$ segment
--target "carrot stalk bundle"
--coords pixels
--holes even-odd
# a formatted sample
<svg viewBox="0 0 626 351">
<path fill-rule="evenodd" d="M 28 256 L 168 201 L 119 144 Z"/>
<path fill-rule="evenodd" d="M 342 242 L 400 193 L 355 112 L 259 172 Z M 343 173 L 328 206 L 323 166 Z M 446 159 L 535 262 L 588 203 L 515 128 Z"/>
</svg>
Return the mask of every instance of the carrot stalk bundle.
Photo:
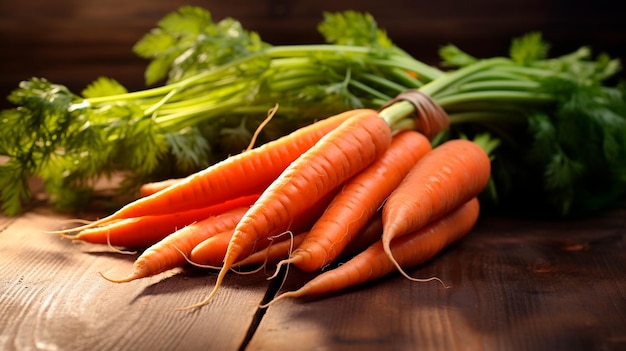
<svg viewBox="0 0 626 351">
<path fill-rule="evenodd" d="M 416 231 L 395 239 L 390 244 L 391 252 L 401 266 L 407 268 L 413 267 L 425 262 L 468 233 L 475 224 L 479 214 L 479 201 L 474 198 L 455 210 Z M 396 270 L 396 264 L 392 262 L 383 246 L 383 241 L 379 240 L 368 248 L 337 268 L 324 272 L 311 280 L 298 290 L 283 293 L 274 299 L 270 304 L 284 298 L 326 294 L 380 278 Z"/>
<path fill-rule="evenodd" d="M 277 266 L 292 264 L 304 271 L 319 270 L 341 257 L 356 255 L 343 266 L 323 274 L 298 291 L 284 294 L 276 299 L 335 290 L 373 279 L 395 270 L 411 279 L 403 269 L 425 261 L 468 232 L 477 220 L 479 208 L 477 197 L 488 184 L 492 170 L 488 156 L 500 141 L 517 141 L 510 128 L 526 125 L 536 147 L 500 155 L 537 159 L 530 164 L 544 173 L 529 186 L 556 196 L 562 214 L 567 214 L 578 201 L 572 194 L 599 174 L 611 187 L 600 190 L 597 207 L 623 194 L 619 175 L 623 135 L 606 130 L 624 130 L 622 93 L 600 84 L 619 70 L 619 60 L 592 60 L 587 49 L 552 60 L 545 57 L 546 45 L 536 33 L 513 42 L 510 58 L 477 59 L 450 45 L 441 50 L 443 62 L 457 69 L 446 72 L 430 67 L 400 51 L 366 15 L 328 15 L 319 30 L 330 45 L 274 47 L 243 30 L 228 38 L 249 40 L 244 51 L 217 57 L 196 54 L 211 51 L 189 39 L 189 60 L 150 73 L 152 83 L 169 75 L 171 82 L 162 87 L 127 94 L 121 86 L 105 78 L 88 87 L 81 98 L 63 87 L 38 78 L 25 82 L 8 98 L 20 108 L 4 112 L 6 141 L 1 148 L 8 160 L 2 167 L 0 198 L 5 213 L 16 213 L 30 196 L 25 177 L 39 175 L 60 200 L 65 190 L 82 191 L 84 181 L 119 170 L 138 175 L 135 180 L 153 176 L 164 156 L 206 165 L 210 143 L 198 143 L 207 133 L 195 129 L 200 121 L 223 127 L 234 122 L 220 115 L 249 116 L 276 100 L 286 101 L 288 118 L 304 123 L 321 111 L 366 106 L 332 116 L 253 149 L 259 131 L 273 117 L 276 107 L 256 130 L 246 151 L 226 159 L 188 177 L 144 184 L 140 198 L 109 216 L 79 227 L 55 232 L 73 240 L 137 248 L 150 246 L 135 262 L 132 273 L 120 282 L 153 275 L 189 262 L 221 267 L 214 287 L 206 299 L 192 307 L 205 305 L 220 287 L 228 270 L 257 258 L 280 261 Z M 576 150 L 574 141 L 554 131 L 574 115 L 582 117 L 571 135 L 590 135 L 606 147 Z M 158 62 L 171 56 L 168 48 L 155 48 L 153 35 L 137 44 L 139 54 Z M 172 18 L 182 28 L 189 14 L 194 24 L 190 38 L 224 33 L 196 32 L 198 14 L 210 19 L 202 9 L 186 8 Z M 352 38 L 342 25 L 348 19 L 353 26 L 377 34 L 369 38 Z M 455 139 L 466 134 L 476 141 L 452 140 L 432 149 L 429 140 Z M 485 141 L 480 130 L 485 124 L 498 139 Z M 111 140 L 122 149 L 100 147 Z M 545 158 L 533 155 L 537 149 L 546 150 Z M 244 117 L 239 127 L 248 140 Z M 36 133 L 28 125 L 47 125 Z M 291 241 L 285 233 L 304 233 Z M 195 134 L 174 132 L 190 127 Z M 264 252 L 273 236 L 275 247 Z M 383 105 L 378 112 L 368 108 Z M 211 21 L 200 21 L 215 29 Z"/>
</svg>

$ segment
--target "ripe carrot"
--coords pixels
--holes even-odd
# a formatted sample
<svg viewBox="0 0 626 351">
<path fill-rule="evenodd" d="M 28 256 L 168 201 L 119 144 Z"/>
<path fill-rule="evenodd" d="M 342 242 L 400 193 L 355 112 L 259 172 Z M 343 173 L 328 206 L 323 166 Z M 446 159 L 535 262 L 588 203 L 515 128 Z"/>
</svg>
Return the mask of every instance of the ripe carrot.
<svg viewBox="0 0 626 351">
<path fill-rule="evenodd" d="M 158 192 L 172 185 L 182 181 L 185 178 L 175 178 L 171 179 L 168 179 L 161 181 L 152 182 L 141 185 L 139 191 L 141 197 L 146 197 Z"/>
<path fill-rule="evenodd" d="M 298 247 L 304 241 L 306 236 L 310 232 L 306 231 L 295 235 L 287 240 L 282 240 L 272 244 L 263 250 L 257 251 L 243 259 L 236 262 L 232 267 L 241 267 L 259 264 L 264 264 L 276 262 L 282 259 L 288 258 L 293 249 Z M 381 238 L 382 224 L 381 216 L 378 214 L 355 236 L 341 253 L 340 258 L 349 258 L 362 251 Z"/>
<path fill-rule="evenodd" d="M 105 244 L 130 248 L 144 248 L 153 244 L 179 229 L 193 223 L 211 216 L 215 216 L 238 207 L 249 206 L 260 196 L 256 194 L 238 198 L 219 204 L 198 209 L 181 212 L 122 219 L 99 227 L 87 228 L 75 234 L 68 234 L 61 230 L 62 237 L 72 240 L 78 240 L 94 244 Z"/>
<path fill-rule="evenodd" d="M 189 261 L 193 264 L 212 266 L 220 266 L 223 261 L 225 253 L 229 244 L 230 237 L 226 238 L 226 234 L 209 238 L 196 246 L 192 251 L 189 257 Z M 294 232 L 298 233 L 304 231 L 309 230 L 323 212 L 337 192 L 333 190 L 305 211 L 296 215 L 290 223 L 287 230 L 293 233 Z M 287 239 L 288 235 L 280 235 L 283 233 L 279 233 L 270 240 L 259 240 L 245 250 L 241 252 L 239 258 L 244 258 L 256 251 L 261 250 L 269 246 L 272 242 L 276 242 Z"/>
<path fill-rule="evenodd" d="M 332 116 L 310 125 L 301 128 L 287 135 L 258 147 L 228 158 L 188 177 L 152 195 L 138 199 L 128 204 L 109 216 L 94 222 L 87 226 L 94 226 L 116 219 L 161 214 L 169 212 L 177 212 L 222 202 L 237 197 L 262 192 L 286 167 L 328 133 L 349 118 L 361 114 L 372 114 L 374 110 L 362 109 L 356 109 Z"/>
<path fill-rule="evenodd" d="M 145 197 L 151 195 L 164 189 L 170 186 L 183 180 L 183 178 L 173 178 L 154 182 L 146 183 L 141 186 L 139 190 L 141 197 Z M 260 133 L 265 126 L 271 119 L 274 115 L 278 108 L 278 105 L 277 105 L 269 111 L 267 116 L 258 127 L 255 131 L 252 137 L 248 147 L 243 151 L 248 151 L 254 148 L 255 143 Z"/>
<path fill-rule="evenodd" d="M 234 229 L 226 231 L 207 238 L 195 245 L 189 253 L 189 262 L 195 265 L 201 265 L 214 267 L 218 268 L 222 263 L 229 243 L 232 237 Z"/>
<path fill-rule="evenodd" d="M 279 261 L 289 256 L 290 252 L 292 252 L 294 248 L 298 247 L 305 237 L 308 231 L 288 237 L 286 240 L 281 240 L 277 242 L 273 242 L 263 250 L 259 250 L 249 255 L 242 259 L 235 262 L 232 266 L 232 268 L 243 267 L 259 264 L 265 265 L 265 264 Z"/>
<path fill-rule="evenodd" d="M 309 231 L 305 231 L 288 238 L 288 240 L 283 240 L 273 243 L 265 249 L 257 251 L 250 255 L 234 263 L 232 267 L 243 267 L 258 264 L 264 264 L 276 262 L 289 257 L 290 253 L 302 243 Z M 339 258 L 349 258 L 362 251 L 381 238 L 382 230 L 382 221 L 379 211 L 344 249 Z"/>
<path fill-rule="evenodd" d="M 338 259 L 338 261 L 342 259 L 350 258 L 363 251 L 375 242 L 381 239 L 382 229 L 382 217 L 379 210 L 372 219 L 367 224 L 364 229 L 359 232 L 357 236 L 350 241 L 342 252 Z"/>
<path fill-rule="evenodd" d="M 279 267 L 285 264 L 293 264 L 301 270 L 309 272 L 318 270 L 329 264 L 337 258 L 354 237 L 360 233 L 389 195 L 398 185 L 417 161 L 432 149 L 429 140 L 420 133 L 408 130 L 393 137 L 393 141 L 386 152 L 371 165 L 349 180 L 333 200 L 320 218 L 314 225 L 302 244 L 292 253 L 291 257 L 279 263 Z"/>
<path fill-rule="evenodd" d="M 373 162 L 385 152 L 391 143 L 392 137 L 390 126 L 374 111 L 366 113 L 354 115 L 325 136 L 314 146 L 300 156 L 267 188 L 238 224 L 225 256 L 223 265 L 218 275 L 214 288 L 205 300 L 188 308 L 199 307 L 207 303 L 217 291 L 225 275 L 242 252 L 259 240 L 286 231 L 294 216 L 306 210 L 314 203 Z"/>
<path fill-rule="evenodd" d="M 392 239 L 417 230 L 433 220 L 458 207 L 477 195 L 485 188 L 490 176 L 490 160 L 484 150 L 474 142 L 462 139 L 458 139 L 445 142 L 434 149 L 418 161 L 401 183 L 391 194 L 382 208 L 383 224 L 382 244 L 393 262 L 390 246 Z M 396 265 L 401 271 L 400 266 Z"/>
<path fill-rule="evenodd" d="M 210 237 L 223 232 L 234 229 L 236 225 L 248 209 L 247 206 L 234 209 L 216 216 L 212 216 L 198 222 L 189 225 L 176 231 L 150 247 L 139 256 L 134 263 L 132 272 L 126 277 L 118 279 L 109 278 L 103 275 L 108 280 L 115 282 L 128 282 L 133 280 L 150 276 L 184 265 L 191 251 L 197 244 Z"/>
<path fill-rule="evenodd" d="M 407 268 L 414 267 L 429 260 L 448 246 L 460 239 L 468 233 L 476 223 L 479 213 L 479 203 L 477 199 L 473 198 L 465 204 L 414 232 L 402 236 L 393 240 L 390 246 L 393 255 L 401 266 Z M 298 297 L 324 294 L 333 292 L 380 278 L 394 271 L 397 267 L 389 258 L 383 247 L 383 241 L 379 240 L 368 248 L 337 268 L 322 273 L 297 290 L 283 293 L 274 299 L 270 304 L 287 297 Z"/>
</svg>

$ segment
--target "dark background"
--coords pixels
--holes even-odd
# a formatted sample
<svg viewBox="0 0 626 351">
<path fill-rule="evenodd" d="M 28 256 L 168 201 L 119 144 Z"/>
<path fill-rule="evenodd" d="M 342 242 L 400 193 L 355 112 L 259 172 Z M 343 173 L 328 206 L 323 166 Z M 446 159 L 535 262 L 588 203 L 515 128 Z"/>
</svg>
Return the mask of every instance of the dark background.
<svg viewBox="0 0 626 351">
<path fill-rule="evenodd" d="M 44 77 L 78 92 L 100 75 L 115 78 L 131 90 L 144 88 L 143 72 L 147 62 L 136 57 L 131 47 L 166 14 L 183 5 L 199 5 L 209 10 L 216 21 L 228 16 L 240 20 L 247 29 L 257 31 L 265 41 L 275 44 L 301 44 L 322 42 L 315 28 L 322 18 L 322 12 L 350 9 L 370 12 L 387 32 L 394 42 L 417 58 L 432 64 L 437 64 L 437 49 L 444 44 L 453 43 L 476 56 L 506 55 L 511 38 L 538 29 L 552 45 L 551 54 L 556 55 L 572 51 L 583 45 L 589 45 L 597 52 L 603 51 L 626 60 L 626 26 L 619 1 L 607 0 L 582 1 L 578 0 L 482 0 L 472 1 L 450 0 L 413 1 L 335 0 L 273 0 L 269 1 L 237 0 L 220 1 L 140 0 L 0 0 L 0 104 L 3 108 L 9 106 L 5 98 L 20 81 L 35 76 Z"/>
</svg>

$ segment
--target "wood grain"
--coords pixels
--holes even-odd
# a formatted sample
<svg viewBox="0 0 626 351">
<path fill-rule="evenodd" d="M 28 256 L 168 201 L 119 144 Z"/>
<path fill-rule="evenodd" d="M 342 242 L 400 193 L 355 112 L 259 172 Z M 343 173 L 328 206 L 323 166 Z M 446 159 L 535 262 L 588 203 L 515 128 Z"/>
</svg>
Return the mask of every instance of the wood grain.
<svg viewBox="0 0 626 351">
<path fill-rule="evenodd" d="M 445 289 L 436 283 L 411 283 L 399 276 L 391 276 L 375 283 L 322 299 L 284 300 L 270 307 L 250 345 L 251 350 L 288 350 L 293 340 L 302 340 L 301 344 L 310 345 L 302 350 L 315 350 L 318 345 L 331 345 L 333 350 L 594 350 L 604 349 L 615 350 L 626 347 L 626 220 L 625 211 L 601 218 L 568 222 L 531 222 L 512 219 L 483 218 L 472 234 L 425 265 L 411 272 L 412 276 L 425 277 L 437 276 L 452 287 Z M 292 288 L 297 287 L 301 282 L 294 282 Z"/>
<path fill-rule="evenodd" d="M 43 231 L 59 228 L 59 220 L 65 217 L 40 209 L 15 219 L 0 218 L 0 278 L 2 289 L 0 297 L 0 349 L 5 350 L 113 350 L 117 349 L 188 350 L 202 349 L 209 345 L 221 350 L 236 350 L 244 337 L 268 285 L 263 277 L 241 277 L 233 275 L 217 297 L 205 309 L 191 312 L 175 310 L 197 302 L 205 297 L 214 284 L 214 275 L 190 271 L 165 273 L 155 277 L 124 284 L 110 283 L 99 276 L 99 272 L 110 274 L 122 274 L 130 270 L 134 257 L 112 253 L 106 247 L 75 244 Z"/>
<path fill-rule="evenodd" d="M 484 216 L 469 236 L 420 267 L 409 271 L 415 277 L 439 277 L 450 286 L 446 289 L 436 283 L 413 283 L 395 275 L 338 293 L 318 298 L 283 300 L 265 310 L 257 310 L 257 306 L 280 281 L 267 282 L 265 274 L 229 276 L 215 299 L 207 307 L 191 312 L 181 312 L 174 309 L 200 301 L 215 283 L 215 273 L 185 268 L 130 283 L 116 284 L 103 280 L 98 273 L 125 274 L 136 256 L 113 253 L 106 247 L 71 243 L 45 231 L 59 228 L 66 217 L 44 207 L 38 207 L 17 218 L 0 217 L 0 350 L 47 350 L 196 350 L 200 349 L 237 350 L 243 344 L 246 350 L 534 350 L 622 350 L 626 343 L 626 210 L 618 210 L 591 218 L 566 221 L 542 221 L 490 216 Z M 294 289 L 313 276 L 291 268 L 282 290 Z"/>
</svg>

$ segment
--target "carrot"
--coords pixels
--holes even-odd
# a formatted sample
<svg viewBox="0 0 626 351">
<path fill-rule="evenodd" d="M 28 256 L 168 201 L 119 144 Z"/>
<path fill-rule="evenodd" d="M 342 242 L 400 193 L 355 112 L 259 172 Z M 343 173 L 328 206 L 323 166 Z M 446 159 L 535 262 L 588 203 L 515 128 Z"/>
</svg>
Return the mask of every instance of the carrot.
<svg viewBox="0 0 626 351">
<path fill-rule="evenodd" d="M 350 258 L 363 251 L 375 242 L 380 240 L 382 232 L 382 218 L 379 210 L 372 219 L 367 224 L 364 229 L 359 232 L 345 247 L 338 259 L 343 259 Z"/>
<path fill-rule="evenodd" d="M 236 227 L 214 287 L 206 299 L 187 308 L 199 307 L 207 303 L 217 291 L 225 275 L 241 254 L 257 241 L 287 230 L 289 224 L 296 215 L 304 211 L 319 199 L 365 168 L 383 154 L 390 145 L 392 137 L 390 126 L 374 111 L 366 113 L 354 115 L 321 139 L 318 143 L 295 160 L 262 194 Z"/>
<path fill-rule="evenodd" d="M 277 242 L 273 242 L 263 250 L 259 250 L 249 255 L 242 259 L 235 262 L 232 266 L 232 268 L 249 266 L 257 264 L 265 264 L 279 261 L 289 256 L 290 252 L 302 242 L 309 231 L 299 233 L 290 237 L 285 240 L 281 240 Z"/>
<path fill-rule="evenodd" d="M 363 114 L 372 114 L 374 110 L 356 109 L 332 116 L 310 125 L 301 128 L 287 135 L 240 154 L 230 157 L 188 177 L 152 195 L 138 199 L 128 204 L 109 216 L 92 223 L 86 226 L 94 226 L 116 219 L 183 211 L 222 202 L 233 198 L 262 192 L 289 165 L 304 152 L 310 148 L 326 134 L 351 117 Z"/>
<path fill-rule="evenodd" d="M 293 249 L 298 247 L 304 240 L 309 231 L 305 231 L 292 236 L 287 240 L 283 240 L 273 243 L 265 249 L 258 251 L 236 262 L 233 267 L 240 267 L 249 266 L 257 264 L 264 264 L 276 262 L 282 259 L 288 258 Z M 345 258 L 353 256 L 367 248 L 376 241 L 380 239 L 382 231 L 382 222 L 380 213 L 377 213 L 358 234 L 347 245 L 345 249 L 341 252 L 340 258 Z"/>
<path fill-rule="evenodd" d="M 417 161 L 432 149 L 429 140 L 420 133 L 408 130 L 395 136 L 388 150 L 375 162 L 347 182 L 320 218 L 314 225 L 302 244 L 292 253 L 291 257 L 279 263 L 278 267 L 284 264 L 293 264 L 301 270 L 309 272 L 321 269 L 336 259 L 353 238 L 361 232 L 389 195 L 398 185 Z"/>
<path fill-rule="evenodd" d="M 68 234 L 61 230 L 62 237 L 72 240 L 78 240 L 94 244 L 105 244 L 130 248 L 140 248 L 150 246 L 175 231 L 194 222 L 223 213 L 238 207 L 249 206 L 260 196 L 256 194 L 238 198 L 219 204 L 198 209 L 181 212 L 165 214 L 122 219 L 100 227 L 87 228 L 75 234 Z"/>
<path fill-rule="evenodd" d="M 139 190 L 141 197 L 146 197 L 163 190 L 168 187 L 174 184 L 181 182 L 185 178 L 174 178 L 172 179 L 168 179 L 161 181 L 146 183 L 142 185 Z"/>
<path fill-rule="evenodd" d="M 265 249 L 256 252 L 243 259 L 236 262 L 232 267 L 239 267 L 248 266 L 256 264 L 261 264 L 272 263 L 288 257 L 294 248 L 298 248 L 309 232 L 307 231 L 295 235 L 289 240 L 282 240 L 276 243 L 273 243 Z M 355 237 L 346 247 L 341 253 L 340 257 L 350 257 L 364 250 L 380 238 L 382 231 L 382 221 L 380 215 L 376 215 Z"/>
<path fill-rule="evenodd" d="M 490 176 L 490 159 L 479 145 L 469 140 L 457 139 L 445 142 L 434 149 L 418 161 L 401 183 L 390 195 L 382 209 L 383 223 L 382 243 L 391 260 L 395 261 L 391 253 L 390 244 L 393 239 L 417 230 L 433 220 L 458 207 L 477 195 L 485 188 Z M 398 263 L 397 268 L 402 271 Z"/>
<path fill-rule="evenodd" d="M 218 266 L 222 264 L 227 247 L 229 244 L 229 240 L 225 240 L 227 235 L 220 235 L 222 236 L 209 238 L 196 246 L 192 251 L 189 257 L 189 261 L 193 264 L 213 266 Z M 323 212 L 337 192 L 336 190 L 330 192 L 305 211 L 296 215 L 289 224 L 288 231 L 298 233 L 304 231 L 308 231 Z M 287 238 L 287 235 L 279 235 L 283 233 L 277 233 L 280 234 L 270 240 L 259 240 L 252 246 L 240 253 L 240 258 L 244 258 L 256 251 L 261 250 L 267 247 L 273 242 L 280 241 Z"/>
<path fill-rule="evenodd" d="M 183 180 L 182 178 L 176 178 L 160 181 L 147 183 L 142 185 L 140 188 L 140 196 L 145 197 L 151 195 L 168 187 Z M 278 105 L 276 105 L 268 112 L 268 116 L 262 122 L 255 131 L 247 148 L 247 149 L 243 151 L 248 151 L 252 149 L 261 131 L 269 122 L 275 114 L 278 108 Z"/>
<path fill-rule="evenodd" d="M 134 263 L 132 272 L 126 277 L 118 279 L 109 278 L 103 275 L 108 280 L 115 282 L 128 282 L 133 280 L 150 276 L 184 265 L 189 254 L 196 245 L 211 236 L 233 229 L 248 209 L 248 207 L 240 207 L 216 216 L 212 216 L 198 222 L 189 225 L 169 235 L 162 240 L 153 245 L 140 255 Z"/>
<path fill-rule="evenodd" d="M 402 266 L 407 268 L 414 267 L 429 260 L 448 246 L 460 239 L 468 233 L 476 223 L 479 213 L 479 201 L 474 198 L 455 210 L 416 231 L 395 239 L 391 243 L 390 247 L 393 255 Z M 283 293 L 274 299 L 270 304 L 284 298 L 326 294 L 380 278 L 394 271 L 396 267 L 385 251 L 382 240 L 378 241 L 342 265 L 336 268 L 325 272 L 312 279 L 298 290 Z"/>
<path fill-rule="evenodd" d="M 228 230 L 213 236 L 209 237 L 196 245 L 194 247 L 189 253 L 189 261 L 193 264 L 210 266 L 215 267 L 219 267 L 222 263 L 229 243 L 232 237 L 234 231 L 234 227 L 233 230 Z"/>
</svg>

